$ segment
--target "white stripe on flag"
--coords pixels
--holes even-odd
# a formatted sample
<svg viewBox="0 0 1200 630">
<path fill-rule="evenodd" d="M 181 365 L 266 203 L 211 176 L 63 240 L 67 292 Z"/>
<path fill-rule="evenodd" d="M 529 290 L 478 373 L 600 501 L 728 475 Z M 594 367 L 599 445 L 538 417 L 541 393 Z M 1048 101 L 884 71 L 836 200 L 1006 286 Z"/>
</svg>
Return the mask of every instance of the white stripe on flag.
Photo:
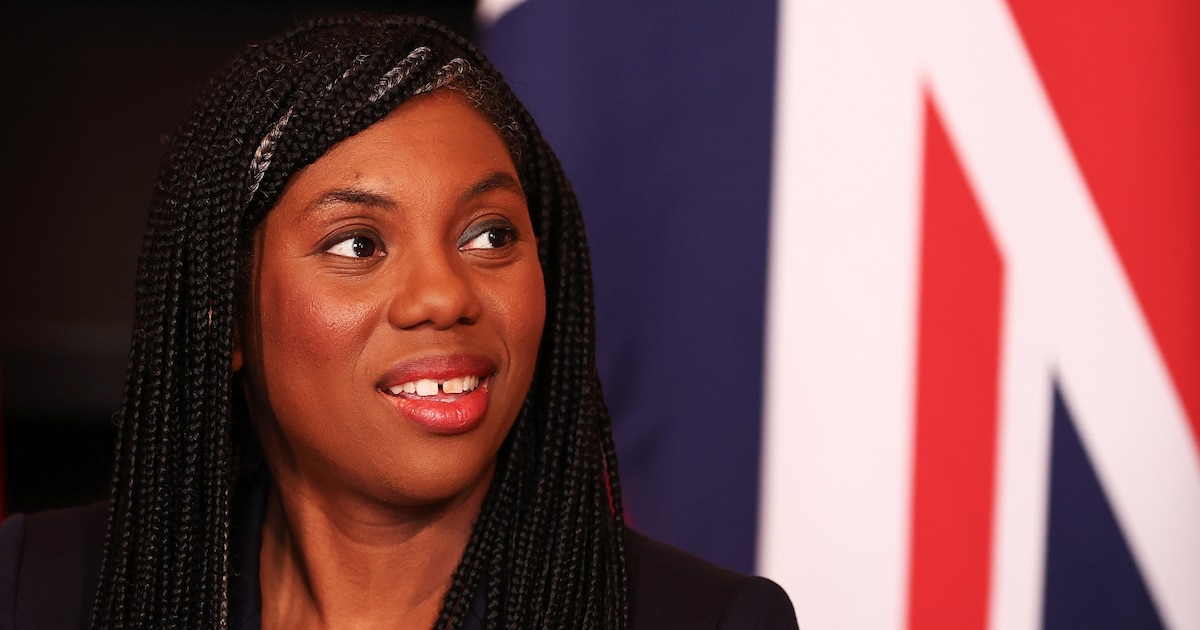
<svg viewBox="0 0 1200 630">
<path fill-rule="evenodd" d="M 912 428 L 914 340 L 916 301 L 921 97 L 905 6 L 882 2 L 782 2 L 780 8 L 767 331 L 763 481 L 758 570 L 781 583 L 793 598 L 802 628 L 900 628 L 905 618 Z"/>
<path fill-rule="evenodd" d="M 475 13 L 477 23 L 482 27 L 488 27 L 492 25 L 507 13 L 524 2 L 526 0 L 478 0 Z"/>
<path fill-rule="evenodd" d="M 1086 448 L 1165 623 L 1174 628 L 1200 627 L 1200 536 L 1200 463 L 1176 392 L 1008 9 L 1000 0 L 914 0 L 899 4 L 866 0 L 831 3 L 814 1 L 781 3 L 767 336 L 763 484 L 759 570 L 781 582 L 795 600 L 802 628 L 903 628 L 906 622 L 915 351 L 921 126 L 920 82 L 926 80 L 997 242 L 1005 264 L 998 486 L 990 625 L 994 628 L 1036 628 L 1041 622 L 1048 490 L 1052 378 L 1059 378 Z"/>
</svg>

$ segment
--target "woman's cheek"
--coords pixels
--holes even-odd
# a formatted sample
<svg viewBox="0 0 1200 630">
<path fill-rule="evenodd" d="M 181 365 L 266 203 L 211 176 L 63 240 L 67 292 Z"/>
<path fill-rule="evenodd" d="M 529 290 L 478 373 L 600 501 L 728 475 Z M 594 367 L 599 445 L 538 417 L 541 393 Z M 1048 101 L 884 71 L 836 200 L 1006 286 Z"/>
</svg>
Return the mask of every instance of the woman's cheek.
<svg viewBox="0 0 1200 630">
<path fill-rule="evenodd" d="M 279 325 L 275 328 L 283 337 L 283 342 L 305 356 L 320 362 L 337 360 L 348 356 L 357 358 L 362 347 L 370 338 L 379 308 L 376 302 L 368 299 L 372 292 L 360 289 L 354 290 L 328 286 L 323 283 L 311 282 L 302 286 L 284 287 L 279 296 Z"/>
</svg>

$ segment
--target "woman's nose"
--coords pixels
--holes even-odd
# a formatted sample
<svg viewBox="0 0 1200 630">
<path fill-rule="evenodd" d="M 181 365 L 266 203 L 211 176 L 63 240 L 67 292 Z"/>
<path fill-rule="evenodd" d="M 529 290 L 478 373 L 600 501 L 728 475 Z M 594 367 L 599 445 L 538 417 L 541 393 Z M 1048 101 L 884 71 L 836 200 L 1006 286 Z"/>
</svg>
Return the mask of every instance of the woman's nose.
<svg viewBox="0 0 1200 630">
<path fill-rule="evenodd" d="M 456 250 L 449 253 L 414 253 L 401 263 L 389 312 L 390 323 L 398 328 L 407 329 L 429 326 L 435 329 L 446 329 L 458 324 L 471 324 L 478 320 L 482 311 L 482 306 L 469 275 L 470 271 L 468 264 L 460 258 L 460 253 Z"/>
</svg>

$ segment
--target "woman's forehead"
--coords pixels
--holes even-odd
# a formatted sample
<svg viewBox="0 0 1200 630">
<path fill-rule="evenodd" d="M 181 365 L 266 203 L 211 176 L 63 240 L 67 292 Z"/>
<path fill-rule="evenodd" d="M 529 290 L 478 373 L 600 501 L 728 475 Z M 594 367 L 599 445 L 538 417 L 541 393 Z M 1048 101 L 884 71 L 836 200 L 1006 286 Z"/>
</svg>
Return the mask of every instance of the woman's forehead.
<svg viewBox="0 0 1200 630">
<path fill-rule="evenodd" d="M 301 203 L 310 211 L 338 203 L 379 201 L 376 206 L 419 203 L 436 194 L 462 198 L 497 190 L 508 190 L 524 198 L 518 175 L 499 132 L 464 98 L 448 89 L 409 99 L 369 128 L 336 144 L 313 163 L 295 174 L 288 183 L 276 206 Z"/>
</svg>

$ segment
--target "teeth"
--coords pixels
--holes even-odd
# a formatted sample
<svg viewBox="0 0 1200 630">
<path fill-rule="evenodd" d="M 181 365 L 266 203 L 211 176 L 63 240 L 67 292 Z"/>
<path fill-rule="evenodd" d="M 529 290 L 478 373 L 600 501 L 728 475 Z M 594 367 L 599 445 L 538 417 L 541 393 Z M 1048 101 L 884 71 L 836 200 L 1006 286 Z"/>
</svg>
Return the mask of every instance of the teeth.
<svg viewBox="0 0 1200 630">
<path fill-rule="evenodd" d="M 402 393 L 413 394 L 420 396 L 434 396 L 441 392 L 445 394 L 459 394 L 472 391 L 479 386 L 480 377 L 473 375 L 451 378 L 441 382 L 433 379 L 421 379 L 400 384 L 387 389 L 393 395 L 398 395 Z"/>
</svg>

